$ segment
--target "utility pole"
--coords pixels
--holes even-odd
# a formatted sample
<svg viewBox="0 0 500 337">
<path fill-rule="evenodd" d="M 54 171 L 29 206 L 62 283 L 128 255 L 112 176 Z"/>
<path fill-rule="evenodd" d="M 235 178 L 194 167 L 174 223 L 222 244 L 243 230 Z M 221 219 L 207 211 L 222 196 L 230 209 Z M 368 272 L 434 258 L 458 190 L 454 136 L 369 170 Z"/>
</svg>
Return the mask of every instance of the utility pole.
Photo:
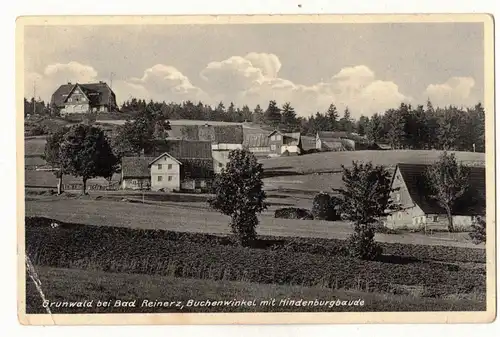
<svg viewBox="0 0 500 337">
<path fill-rule="evenodd" d="M 36 112 L 36 97 L 35 99 L 36 95 L 36 81 L 35 79 L 33 86 L 33 116 Z"/>
<path fill-rule="evenodd" d="M 111 102 L 112 96 L 111 98 L 111 91 L 109 95 L 108 98 L 108 112 L 111 112 Z M 110 74 L 110 90 L 111 88 L 110 92 L 112 89 L 113 77 L 115 75 L 112 71 Z"/>
</svg>

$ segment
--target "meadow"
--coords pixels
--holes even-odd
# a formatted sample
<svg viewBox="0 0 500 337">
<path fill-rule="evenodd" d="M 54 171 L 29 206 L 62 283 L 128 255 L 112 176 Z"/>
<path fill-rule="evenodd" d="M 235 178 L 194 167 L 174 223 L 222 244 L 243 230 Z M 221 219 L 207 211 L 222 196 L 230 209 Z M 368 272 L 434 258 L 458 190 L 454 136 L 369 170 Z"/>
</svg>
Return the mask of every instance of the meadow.
<svg viewBox="0 0 500 337">
<path fill-rule="evenodd" d="M 186 232 L 214 233 L 224 235 L 229 233 L 229 217 L 210 209 L 203 196 L 172 195 L 162 200 L 159 193 L 107 192 L 92 192 L 86 196 L 68 193 L 62 196 L 39 194 L 28 191 L 25 203 L 25 210 L 26 216 L 39 216 L 51 218 L 59 221 L 104 226 L 115 226 L 144 229 L 172 230 Z M 271 204 L 268 210 L 259 216 L 260 225 L 256 228 L 260 235 L 270 235 L 274 236 L 345 239 L 353 232 L 350 224 L 342 221 L 302 220 L 281 219 L 273 217 L 274 210 L 279 207 L 298 202 L 293 199 L 288 201 L 283 198 L 274 197 L 267 200 Z M 461 247 L 478 247 L 470 241 L 466 233 L 438 233 L 431 235 L 420 233 L 403 232 L 399 234 L 376 233 L 376 240 L 384 242 L 413 243 L 427 245 L 443 245 Z M 299 202 L 305 207 L 312 207 L 312 199 L 303 199 Z"/>
</svg>

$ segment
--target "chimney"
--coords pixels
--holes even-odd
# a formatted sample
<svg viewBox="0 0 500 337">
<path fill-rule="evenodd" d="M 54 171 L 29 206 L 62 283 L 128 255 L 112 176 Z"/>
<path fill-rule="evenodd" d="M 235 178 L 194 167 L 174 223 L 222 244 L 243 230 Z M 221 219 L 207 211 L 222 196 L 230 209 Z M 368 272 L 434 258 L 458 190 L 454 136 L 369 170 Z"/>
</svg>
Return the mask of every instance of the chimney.
<svg viewBox="0 0 500 337">
<path fill-rule="evenodd" d="M 71 82 L 67 82 L 68 86 L 69 85 L 73 84 Z"/>
</svg>

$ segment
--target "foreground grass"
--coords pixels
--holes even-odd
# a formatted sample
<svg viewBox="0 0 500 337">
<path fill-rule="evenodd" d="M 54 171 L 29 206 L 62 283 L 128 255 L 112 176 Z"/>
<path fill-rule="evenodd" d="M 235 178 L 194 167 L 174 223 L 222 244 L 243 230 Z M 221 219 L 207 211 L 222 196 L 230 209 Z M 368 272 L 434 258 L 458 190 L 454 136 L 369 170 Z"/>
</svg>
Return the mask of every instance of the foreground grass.
<svg viewBox="0 0 500 337">
<path fill-rule="evenodd" d="M 52 302 L 63 301 L 93 301 L 91 308 L 51 308 L 53 313 L 112 313 L 116 312 L 129 313 L 142 312 L 146 313 L 187 312 L 265 312 L 314 311 L 318 312 L 357 311 L 375 312 L 380 311 L 476 311 L 485 310 L 484 298 L 463 298 L 452 296 L 442 299 L 348 291 L 311 287 L 272 285 L 267 285 L 244 282 L 215 281 L 168 277 L 151 275 L 100 272 L 83 270 L 53 268 L 36 266 L 47 300 Z M 349 301 L 363 300 L 363 305 L 358 301 L 358 305 L 345 306 L 297 307 L 278 304 L 283 299 L 330 301 Z M 39 296 L 32 282 L 28 278 L 26 290 L 27 313 L 46 313 Z M 233 300 L 255 301 L 256 306 L 247 306 L 191 307 L 187 306 L 188 300 L 203 301 L 208 300 L 212 301 Z M 154 307 L 142 306 L 144 300 L 166 302 L 175 302 L 172 307 L 158 306 Z M 114 307 L 116 300 L 127 301 L 136 301 L 136 307 Z M 97 301 L 111 301 L 111 308 L 97 307 Z M 260 301 L 275 299 L 276 306 L 262 305 Z"/>
</svg>

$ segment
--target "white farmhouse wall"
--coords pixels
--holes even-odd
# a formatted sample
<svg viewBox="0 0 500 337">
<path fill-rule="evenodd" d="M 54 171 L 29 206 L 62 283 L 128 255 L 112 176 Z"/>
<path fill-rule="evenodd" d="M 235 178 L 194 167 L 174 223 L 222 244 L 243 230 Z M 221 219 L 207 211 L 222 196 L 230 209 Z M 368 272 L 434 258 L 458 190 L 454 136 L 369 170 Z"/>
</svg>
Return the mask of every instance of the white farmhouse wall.
<svg viewBox="0 0 500 337">
<path fill-rule="evenodd" d="M 167 191 L 180 190 L 180 165 L 177 161 L 166 155 L 165 155 L 153 163 L 150 168 L 151 174 L 151 190 L 156 191 L 160 189 L 164 189 Z"/>
<path fill-rule="evenodd" d="M 295 145 L 282 145 L 281 148 L 281 153 L 283 153 L 287 151 L 290 153 L 296 153 L 300 154 L 301 152 L 299 147 Z"/>
</svg>

